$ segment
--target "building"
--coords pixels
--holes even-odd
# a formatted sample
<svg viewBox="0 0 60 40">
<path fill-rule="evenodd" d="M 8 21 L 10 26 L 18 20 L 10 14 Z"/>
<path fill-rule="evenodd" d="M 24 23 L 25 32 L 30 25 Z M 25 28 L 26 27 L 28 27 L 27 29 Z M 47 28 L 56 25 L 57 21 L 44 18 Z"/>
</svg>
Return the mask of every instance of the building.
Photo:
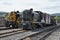
<svg viewBox="0 0 60 40">
<path fill-rule="evenodd" d="M 5 22 L 6 22 L 5 18 L 4 18 L 7 13 L 5 12 L 0 12 L 0 27 L 4 27 L 5 26 Z"/>
</svg>

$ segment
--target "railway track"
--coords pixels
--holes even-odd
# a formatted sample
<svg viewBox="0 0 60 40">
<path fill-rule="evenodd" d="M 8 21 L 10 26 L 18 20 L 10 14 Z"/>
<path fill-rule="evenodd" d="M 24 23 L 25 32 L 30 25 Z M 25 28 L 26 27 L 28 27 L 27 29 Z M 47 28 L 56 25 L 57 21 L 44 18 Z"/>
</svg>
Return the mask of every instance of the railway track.
<svg viewBox="0 0 60 40">
<path fill-rule="evenodd" d="M 25 32 L 23 31 L 23 32 L 20 32 L 20 31 L 14 32 L 14 33 L 5 34 L 5 36 L 4 35 L 0 36 L 0 40 L 24 40 L 30 38 L 31 40 L 35 38 L 38 37 L 37 35 L 39 35 L 40 34 L 40 36 L 39 36 L 40 38 L 39 39 L 42 39 L 45 36 L 43 34 L 48 35 L 46 33 L 49 33 L 49 31 L 51 31 L 52 29 L 56 28 L 56 26 L 48 27 L 47 28 L 44 28 L 39 30 L 34 30 L 34 31 L 26 31 Z M 48 31 L 47 30 L 48 30 Z M 36 36 L 35 36 L 36 35 Z M 43 36 L 42 35 L 43 35 Z"/>
<path fill-rule="evenodd" d="M 6 27 L 0 27 L 0 31 L 4 30 L 8 30 L 12 28 Z"/>
<path fill-rule="evenodd" d="M 9 28 L 6 27 L 0 27 L 0 30 L 5 30 Z"/>
<path fill-rule="evenodd" d="M 52 32 L 56 30 L 57 28 L 52 29 L 54 28 L 50 29 L 52 30 L 46 30 L 43 32 L 30 36 L 29 36 L 22 40 L 29 40 L 27 39 L 32 40 L 45 40 L 45 37 L 49 36 Z"/>
<path fill-rule="evenodd" d="M 20 33 L 25 32 L 25 30 L 19 29 L 8 29 L 4 30 L 1 30 L 0 33 L 0 38 L 4 37 L 9 36 Z"/>
<path fill-rule="evenodd" d="M 21 39 L 22 40 L 45 40 L 45 36 L 46 37 L 52 33 L 54 31 L 60 27 L 55 26 L 57 27 L 49 28 L 51 29 L 48 28 L 45 30 L 41 32 L 31 35 Z"/>
</svg>

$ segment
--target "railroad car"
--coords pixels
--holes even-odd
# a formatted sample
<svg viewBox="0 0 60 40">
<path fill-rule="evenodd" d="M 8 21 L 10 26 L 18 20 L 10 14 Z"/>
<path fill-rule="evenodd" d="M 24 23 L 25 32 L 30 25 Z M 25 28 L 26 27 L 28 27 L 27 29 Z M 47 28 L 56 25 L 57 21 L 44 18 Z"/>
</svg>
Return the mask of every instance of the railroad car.
<svg viewBox="0 0 60 40">
<path fill-rule="evenodd" d="M 44 13 L 44 18 L 46 26 L 56 25 L 56 22 L 55 22 L 53 17 L 46 13 Z"/>
<path fill-rule="evenodd" d="M 19 11 L 15 12 L 16 11 L 11 11 L 13 12 L 8 13 L 7 17 L 6 20 L 7 18 L 5 25 L 6 23 L 6 27 L 13 28 L 18 28 L 20 24 L 22 19 L 20 14 Z"/>
<path fill-rule="evenodd" d="M 51 16 L 49 14 L 45 13 L 43 13 L 45 22 L 46 27 L 47 26 L 51 24 Z"/>
<path fill-rule="evenodd" d="M 55 20 L 54 17 L 51 16 L 51 25 L 57 25 Z"/>
</svg>

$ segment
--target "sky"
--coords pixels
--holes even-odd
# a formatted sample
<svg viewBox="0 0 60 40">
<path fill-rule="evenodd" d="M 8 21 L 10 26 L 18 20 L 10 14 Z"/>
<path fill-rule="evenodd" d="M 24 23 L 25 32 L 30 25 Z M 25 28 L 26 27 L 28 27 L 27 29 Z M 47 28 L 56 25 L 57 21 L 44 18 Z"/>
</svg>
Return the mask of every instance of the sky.
<svg viewBox="0 0 60 40">
<path fill-rule="evenodd" d="M 15 11 L 13 10 L 18 11 L 16 10 L 22 11 L 26 9 L 28 9 L 33 8 L 34 12 L 36 10 L 48 13 L 49 14 L 56 13 L 60 13 L 60 0 L 0 0 L 0 11 L 10 12 L 11 11 Z"/>
</svg>

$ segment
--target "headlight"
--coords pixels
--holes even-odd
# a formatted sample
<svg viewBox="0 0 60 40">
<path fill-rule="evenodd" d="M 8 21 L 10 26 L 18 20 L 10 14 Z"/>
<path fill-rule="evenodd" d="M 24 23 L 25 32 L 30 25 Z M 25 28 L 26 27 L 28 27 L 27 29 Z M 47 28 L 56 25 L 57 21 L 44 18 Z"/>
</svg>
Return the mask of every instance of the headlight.
<svg viewBox="0 0 60 40">
<path fill-rule="evenodd" d="M 12 25 L 9 26 L 12 27 Z"/>
<path fill-rule="evenodd" d="M 26 23 L 23 23 L 23 25 L 26 25 Z"/>
</svg>

